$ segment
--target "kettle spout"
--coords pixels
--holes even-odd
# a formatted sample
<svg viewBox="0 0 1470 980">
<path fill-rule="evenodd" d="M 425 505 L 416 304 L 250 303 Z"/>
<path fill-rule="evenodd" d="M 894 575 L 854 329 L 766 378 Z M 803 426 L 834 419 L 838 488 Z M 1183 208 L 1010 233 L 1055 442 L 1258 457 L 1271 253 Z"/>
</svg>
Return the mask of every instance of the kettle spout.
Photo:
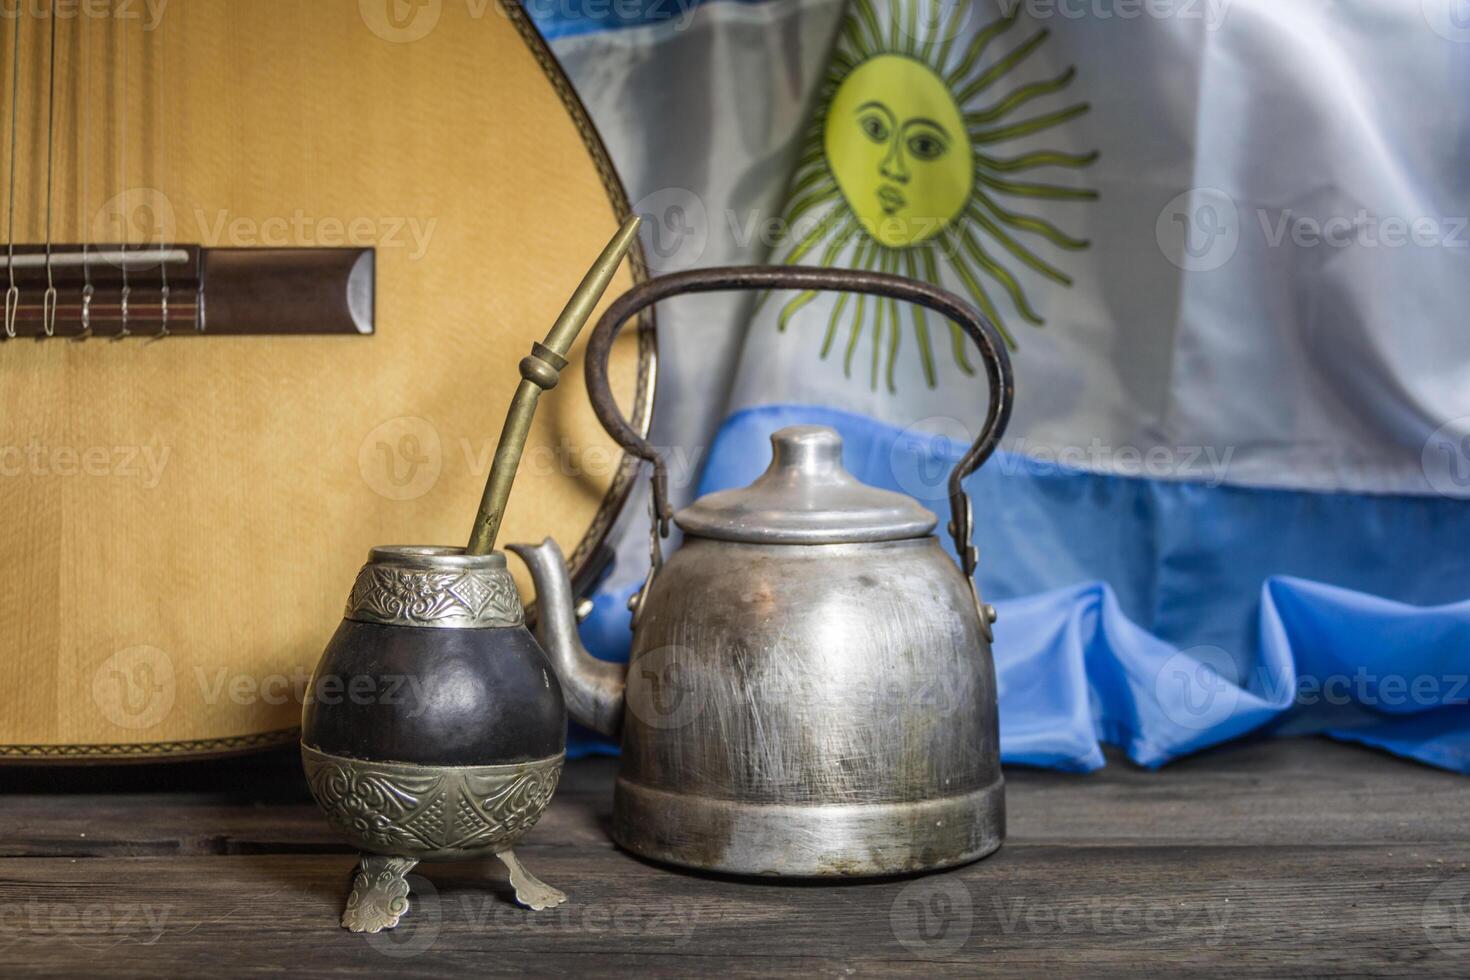
<svg viewBox="0 0 1470 980">
<path fill-rule="evenodd" d="M 578 634 L 570 576 L 562 552 L 554 540 L 548 538 L 538 546 L 509 545 L 508 549 L 520 557 L 529 568 L 537 593 L 537 639 L 551 660 L 562 687 L 569 715 L 579 723 L 605 735 L 616 736 L 621 727 L 627 665 L 598 660 L 584 649 Z"/>
</svg>

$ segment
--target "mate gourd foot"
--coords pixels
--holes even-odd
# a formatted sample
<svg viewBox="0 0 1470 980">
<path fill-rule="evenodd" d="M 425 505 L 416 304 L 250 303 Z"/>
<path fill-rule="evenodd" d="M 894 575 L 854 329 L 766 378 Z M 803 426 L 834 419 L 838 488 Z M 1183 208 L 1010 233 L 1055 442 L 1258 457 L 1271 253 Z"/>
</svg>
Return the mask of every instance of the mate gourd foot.
<svg viewBox="0 0 1470 980">
<path fill-rule="evenodd" d="M 511 850 L 505 850 L 496 855 L 509 871 L 509 880 L 515 891 L 516 900 L 521 904 L 535 911 L 540 911 L 558 906 L 566 902 L 567 896 L 562 892 L 542 882 L 524 868 Z"/>
<path fill-rule="evenodd" d="M 364 855 L 357 866 L 351 891 L 341 922 L 342 927 L 358 933 L 375 933 L 396 927 L 402 917 L 409 909 L 409 885 L 405 876 L 419 863 L 416 859 L 376 855 Z"/>
</svg>

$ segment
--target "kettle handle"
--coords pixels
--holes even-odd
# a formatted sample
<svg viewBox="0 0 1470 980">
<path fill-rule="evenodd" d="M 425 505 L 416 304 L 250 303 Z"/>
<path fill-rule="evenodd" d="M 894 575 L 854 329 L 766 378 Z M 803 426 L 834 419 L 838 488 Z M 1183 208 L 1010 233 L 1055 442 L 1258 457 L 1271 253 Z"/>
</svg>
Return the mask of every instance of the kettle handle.
<svg viewBox="0 0 1470 980">
<path fill-rule="evenodd" d="M 594 329 L 587 348 L 586 379 L 592 407 L 606 431 L 627 453 L 653 463 L 653 505 L 655 524 L 655 553 L 658 538 L 667 536 L 673 511 L 668 501 L 666 464 L 654 447 L 631 426 L 616 405 L 608 380 L 609 355 L 615 338 L 626 322 L 645 308 L 675 295 L 752 289 L 831 291 L 876 295 L 921 305 L 959 324 L 981 350 L 989 382 L 988 414 L 980 435 L 952 471 L 948 483 L 952 519 L 948 527 L 967 578 L 973 575 L 979 559 L 972 542 L 973 512 L 962 482 L 994 452 L 1008 423 L 1014 400 L 1014 382 L 1009 356 L 996 328 L 986 317 L 956 295 L 925 283 L 885 273 L 811 267 L 746 266 L 696 269 L 650 279 L 623 294 L 607 310 Z"/>
</svg>

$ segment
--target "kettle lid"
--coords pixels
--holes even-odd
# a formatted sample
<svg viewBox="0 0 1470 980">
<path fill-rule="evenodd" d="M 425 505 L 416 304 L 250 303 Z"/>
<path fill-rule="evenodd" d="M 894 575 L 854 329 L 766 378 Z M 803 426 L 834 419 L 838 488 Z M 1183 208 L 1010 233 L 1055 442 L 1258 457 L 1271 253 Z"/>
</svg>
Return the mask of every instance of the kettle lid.
<svg viewBox="0 0 1470 980">
<path fill-rule="evenodd" d="M 828 426 L 803 425 L 784 428 L 772 435 L 773 459 L 766 472 L 748 487 L 711 493 L 675 515 L 675 521 L 687 534 L 722 540 L 752 543 L 826 544 L 888 541 L 926 536 L 936 527 L 937 517 L 908 496 L 862 484 L 842 466 L 842 437 Z"/>
</svg>

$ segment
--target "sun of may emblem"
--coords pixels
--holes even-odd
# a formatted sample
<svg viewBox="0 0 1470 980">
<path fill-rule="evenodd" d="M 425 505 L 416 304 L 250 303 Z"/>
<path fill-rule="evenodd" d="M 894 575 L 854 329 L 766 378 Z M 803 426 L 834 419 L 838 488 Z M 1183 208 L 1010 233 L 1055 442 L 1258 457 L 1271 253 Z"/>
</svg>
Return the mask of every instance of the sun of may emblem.
<svg viewBox="0 0 1470 980">
<path fill-rule="evenodd" d="M 820 248 L 820 264 L 903 274 L 941 285 L 941 262 L 1014 348 L 1017 344 L 994 300 L 1003 293 L 1020 318 L 1039 327 L 1042 323 L 1013 270 L 1019 264 L 1056 283 L 1070 286 L 1071 278 L 1034 250 L 1041 241 L 1061 250 L 1082 250 L 1090 244 L 1025 211 L 1024 200 L 1090 200 L 1097 192 L 1027 179 L 1027 171 L 1088 167 L 1098 155 L 1024 146 L 1009 156 L 997 149 L 1058 127 L 1089 110 L 1086 102 L 1046 109 L 1046 100 L 1067 88 L 1076 72 L 1070 67 L 1054 77 L 1023 84 L 1005 82 L 1048 38 L 1046 29 L 1006 45 L 1021 8 L 984 26 L 965 43 L 956 42 L 973 7 L 960 0 L 945 14 L 936 0 L 890 0 L 889 17 L 880 20 L 871 0 L 851 0 L 821 94 L 814 128 L 804 143 L 784 214 L 795 241 L 784 262 L 797 264 Z M 849 376 L 860 340 L 872 325 L 872 386 L 878 387 L 881 366 L 890 392 L 902 334 L 898 303 L 856 296 L 837 298 L 821 349 L 824 359 L 831 352 L 844 322 L 848 326 L 844 366 Z M 928 386 L 937 384 L 933 345 L 923 310 L 908 310 Z M 955 363 L 967 374 L 973 374 L 963 333 L 948 325 Z M 817 295 L 803 292 L 786 303 L 777 320 L 780 330 Z M 922 6 L 926 29 L 919 27 Z"/>
</svg>

